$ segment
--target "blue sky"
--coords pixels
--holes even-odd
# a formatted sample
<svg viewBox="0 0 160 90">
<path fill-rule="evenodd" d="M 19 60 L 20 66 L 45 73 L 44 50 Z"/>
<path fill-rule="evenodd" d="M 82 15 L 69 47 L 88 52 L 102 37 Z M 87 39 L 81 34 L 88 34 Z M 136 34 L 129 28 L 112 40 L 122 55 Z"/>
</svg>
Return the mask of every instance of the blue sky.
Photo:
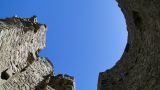
<svg viewBox="0 0 160 90">
<path fill-rule="evenodd" d="M 15 15 L 17 15 L 20 17 L 30 17 L 37 14 L 39 22 L 44 23 L 48 25 L 46 48 L 41 51 L 40 55 L 48 57 L 53 63 L 55 67 L 54 69 L 56 74 L 61 73 L 67 73 L 75 77 L 76 81 L 76 86 L 77 90 L 96 90 L 97 86 L 98 76 L 99 72 L 104 71 L 112 67 L 120 58 L 124 50 L 127 40 L 127 34 L 125 22 L 124 17 L 117 4 L 115 0 L 1 0 L 0 11 L 1 11 L 0 18 L 3 18 Z"/>
</svg>

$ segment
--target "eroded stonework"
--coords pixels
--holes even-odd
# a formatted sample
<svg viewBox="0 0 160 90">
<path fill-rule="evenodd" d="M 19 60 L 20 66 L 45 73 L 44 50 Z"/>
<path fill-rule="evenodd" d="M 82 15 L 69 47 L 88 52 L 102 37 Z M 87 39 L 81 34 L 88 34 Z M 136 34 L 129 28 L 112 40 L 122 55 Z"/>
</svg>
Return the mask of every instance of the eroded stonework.
<svg viewBox="0 0 160 90">
<path fill-rule="evenodd" d="M 126 46 L 126 48 L 123 55 L 119 61 L 118 61 L 114 67 L 109 70 L 100 73 L 99 76 L 98 86 L 98 90 L 160 90 L 160 0 L 117 0 L 118 3 L 126 19 L 127 28 L 128 32 L 128 42 Z"/>
<path fill-rule="evenodd" d="M 57 76 L 54 75 L 53 65 L 52 64 L 49 59 L 42 57 L 38 57 L 38 52 L 45 47 L 46 33 L 46 25 L 37 23 L 37 19 L 36 16 L 34 16 L 30 18 L 23 18 L 13 17 L 4 19 L 0 19 L 0 71 L 0 90 L 75 90 L 75 84 L 74 78 L 68 75 L 66 76 L 61 75 L 61 77 Z"/>
</svg>

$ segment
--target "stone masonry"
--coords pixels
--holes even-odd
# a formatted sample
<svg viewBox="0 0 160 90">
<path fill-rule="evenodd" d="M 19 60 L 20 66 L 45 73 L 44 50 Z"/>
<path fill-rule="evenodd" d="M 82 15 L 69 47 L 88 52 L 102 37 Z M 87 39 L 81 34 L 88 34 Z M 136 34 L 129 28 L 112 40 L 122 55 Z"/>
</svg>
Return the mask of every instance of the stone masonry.
<svg viewBox="0 0 160 90">
<path fill-rule="evenodd" d="M 13 17 L 4 19 L 0 19 L 0 71 L 0 90 L 75 90 L 75 82 L 74 78 L 68 75 L 59 75 L 55 76 L 54 74 L 53 65 L 48 58 L 38 56 L 39 51 L 45 47 L 46 33 L 47 26 L 45 24 L 41 24 L 37 22 L 37 18 L 38 17 L 34 16 L 30 18 L 25 18 Z"/>
<path fill-rule="evenodd" d="M 99 90 L 160 90 L 160 0 L 117 0 L 118 3 L 126 19 L 127 28 L 128 34 L 128 42 L 125 49 L 124 53 L 121 58 L 116 64 L 114 67 L 99 74 L 98 89 Z"/>
</svg>

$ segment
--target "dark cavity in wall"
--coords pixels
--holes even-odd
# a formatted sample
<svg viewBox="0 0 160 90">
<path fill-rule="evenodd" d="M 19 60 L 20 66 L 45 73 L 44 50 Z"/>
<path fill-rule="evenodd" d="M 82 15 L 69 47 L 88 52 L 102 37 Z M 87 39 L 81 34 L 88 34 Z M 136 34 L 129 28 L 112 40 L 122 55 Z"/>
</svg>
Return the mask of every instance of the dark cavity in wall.
<svg viewBox="0 0 160 90">
<path fill-rule="evenodd" d="M 30 65 L 31 64 L 33 63 L 35 59 L 33 55 L 33 53 L 29 52 L 28 55 L 27 61 Z"/>
<path fill-rule="evenodd" d="M 7 69 L 1 73 L 1 79 L 6 80 L 9 78 L 9 74 L 7 72 L 8 69 Z"/>
<path fill-rule="evenodd" d="M 134 23 L 137 28 L 137 29 L 142 30 L 142 23 L 143 25 L 142 19 L 139 13 L 140 12 L 134 11 L 132 11 Z"/>
</svg>

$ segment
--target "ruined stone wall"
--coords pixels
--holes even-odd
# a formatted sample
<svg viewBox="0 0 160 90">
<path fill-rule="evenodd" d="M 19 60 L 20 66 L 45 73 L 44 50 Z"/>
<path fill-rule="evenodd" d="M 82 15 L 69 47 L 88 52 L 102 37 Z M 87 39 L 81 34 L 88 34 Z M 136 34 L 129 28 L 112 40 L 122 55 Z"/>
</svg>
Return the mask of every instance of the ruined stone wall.
<svg viewBox="0 0 160 90">
<path fill-rule="evenodd" d="M 49 60 L 49 59 L 41 57 L 38 56 L 38 52 L 45 47 L 46 33 L 46 25 L 37 23 L 37 19 L 35 15 L 31 18 L 21 18 L 13 17 L 4 19 L 0 19 L 0 70 L 0 90 L 75 90 L 74 78 L 65 78 L 67 77 L 57 78 L 58 77 L 54 75 L 53 65 Z M 60 89 L 59 84 L 62 84 L 62 85 Z M 61 83 L 58 81 L 62 79 Z"/>
<path fill-rule="evenodd" d="M 117 0 L 118 3 L 126 19 L 127 28 L 128 34 L 128 42 L 125 49 L 124 53 L 121 58 L 116 64 L 114 67 L 106 71 L 99 74 L 98 89 L 99 90 L 159 90 L 160 88 L 160 0 Z"/>
</svg>

